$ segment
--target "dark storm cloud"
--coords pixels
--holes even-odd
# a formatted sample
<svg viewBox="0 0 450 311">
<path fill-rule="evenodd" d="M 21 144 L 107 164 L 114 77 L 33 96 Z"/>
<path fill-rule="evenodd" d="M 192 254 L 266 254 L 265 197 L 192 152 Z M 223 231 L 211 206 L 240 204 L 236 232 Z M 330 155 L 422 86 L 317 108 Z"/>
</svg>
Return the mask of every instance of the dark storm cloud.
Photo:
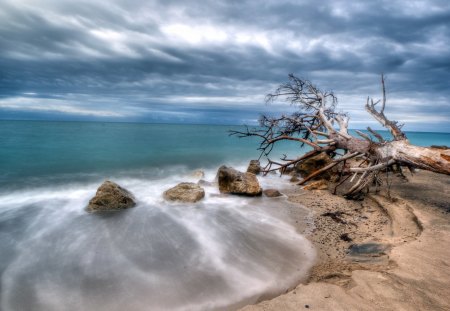
<svg viewBox="0 0 450 311">
<path fill-rule="evenodd" d="M 407 129 L 427 128 L 426 124 L 436 120 L 428 129 L 450 130 L 449 94 L 450 65 L 450 4 L 446 1 L 370 1 L 365 2 L 331 1 L 238 1 L 80 1 L 8 0 L 0 3 L 0 118 L 93 120 L 214 123 L 239 123 L 255 121 L 260 113 L 279 113 L 293 109 L 285 105 L 264 105 L 264 95 L 286 79 L 286 74 L 292 72 L 310 79 L 323 88 L 334 90 L 340 99 L 341 108 L 349 111 L 357 128 L 369 119 L 361 107 L 367 95 L 379 97 L 379 75 L 382 71 L 388 75 L 389 112 L 396 118 L 407 123 Z"/>
</svg>

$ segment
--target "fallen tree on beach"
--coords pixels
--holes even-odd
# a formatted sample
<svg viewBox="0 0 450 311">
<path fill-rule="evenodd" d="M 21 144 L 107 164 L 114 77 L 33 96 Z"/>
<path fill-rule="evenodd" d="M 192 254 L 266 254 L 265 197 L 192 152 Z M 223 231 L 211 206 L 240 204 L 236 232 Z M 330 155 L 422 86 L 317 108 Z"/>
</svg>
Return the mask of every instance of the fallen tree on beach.
<svg viewBox="0 0 450 311">
<path fill-rule="evenodd" d="M 368 97 L 365 106 L 366 111 L 385 128 L 390 132 L 391 138 L 386 139 L 376 131 L 368 127 L 366 132 L 355 130 L 356 136 L 349 133 L 348 128 L 350 119 L 347 113 L 337 111 L 337 99 L 333 93 L 320 90 L 308 80 L 302 79 L 290 74 L 288 82 L 280 85 L 273 93 L 267 95 L 266 101 L 271 102 L 277 99 L 283 99 L 298 107 L 298 111 L 290 115 L 283 115 L 279 117 L 261 116 L 259 127 L 251 129 L 247 126 L 245 131 L 231 131 L 231 135 L 242 137 L 256 136 L 261 139 L 259 147 L 261 151 L 261 157 L 266 157 L 268 162 L 262 170 L 264 174 L 274 171 L 278 171 L 282 174 L 294 166 L 322 153 L 326 153 L 332 158 L 331 162 L 302 179 L 298 185 L 302 185 L 325 172 L 332 171 L 337 177 L 341 184 L 345 181 L 351 184 L 344 194 L 348 198 L 355 198 L 372 185 L 382 185 L 382 174 L 389 172 L 402 172 L 403 167 L 413 172 L 415 168 L 450 175 L 450 150 L 438 148 L 416 146 L 409 143 L 407 136 L 402 130 L 402 126 L 398 122 L 389 120 L 385 115 L 386 99 L 385 78 L 381 76 L 382 99 L 377 101 Z M 285 156 L 278 160 L 271 159 L 269 155 L 278 142 L 287 140 L 297 142 L 303 146 L 309 146 L 311 150 L 297 158 L 291 159 Z"/>
</svg>

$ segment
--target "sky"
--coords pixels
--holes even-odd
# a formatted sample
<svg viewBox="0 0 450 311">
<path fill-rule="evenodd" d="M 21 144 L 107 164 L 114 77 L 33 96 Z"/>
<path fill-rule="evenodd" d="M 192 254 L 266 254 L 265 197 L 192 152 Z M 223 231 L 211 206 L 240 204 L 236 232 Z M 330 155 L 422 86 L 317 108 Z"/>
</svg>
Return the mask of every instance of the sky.
<svg viewBox="0 0 450 311">
<path fill-rule="evenodd" d="M 368 1 L 238 0 L 203 1 L 181 0 L 149 1 L 145 0 L 0 0 L 0 119 L 179 123 L 238 124 L 254 124 L 261 114 L 276 115 L 292 112 L 294 108 L 285 102 L 266 104 L 263 97 L 286 80 L 289 73 L 308 79 L 324 90 L 332 90 L 339 99 L 338 109 L 350 113 L 350 128 L 363 128 L 368 125 L 379 128 L 363 108 L 367 97 L 381 98 L 380 73 L 386 74 L 387 100 L 386 115 L 405 124 L 405 131 L 450 131 L 450 0 L 411 1 L 381 0 Z"/>
</svg>

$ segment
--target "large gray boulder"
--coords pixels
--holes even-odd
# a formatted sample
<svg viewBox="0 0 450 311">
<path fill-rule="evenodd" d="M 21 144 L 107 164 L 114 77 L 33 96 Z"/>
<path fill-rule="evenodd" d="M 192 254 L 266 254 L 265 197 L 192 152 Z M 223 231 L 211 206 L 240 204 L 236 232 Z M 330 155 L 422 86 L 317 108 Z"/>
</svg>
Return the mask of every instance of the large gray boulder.
<svg viewBox="0 0 450 311">
<path fill-rule="evenodd" d="M 221 166 L 218 171 L 217 177 L 219 186 L 220 193 L 226 193 L 243 195 L 252 196 L 258 196 L 262 194 L 262 190 L 255 174 L 248 172 L 244 173 L 236 170 L 230 167 Z"/>
<path fill-rule="evenodd" d="M 88 205 L 86 209 L 90 212 L 103 211 L 109 211 L 120 210 L 130 208 L 136 205 L 134 196 L 127 190 L 121 187 L 117 184 L 113 182 L 109 181 L 105 181 L 97 190 L 96 195 L 90 200 Z"/>
<path fill-rule="evenodd" d="M 252 174 L 258 175 L 261 171 L 260 161 L 258 160 L 250 160 L 249 165 L 247 169 L 247 172 L 254 173 Z"/>
<path fill-rule="evenodd" d="M 200 200 L 205 197 L 205 192 L 203 188 L 198 185 L 194 183 L 183 182 L 170 189 L 166 190 L 163 195 L 166 200 L 170 201 L 174 201 L 190 203 L 194 203 Z"/>
</svg>

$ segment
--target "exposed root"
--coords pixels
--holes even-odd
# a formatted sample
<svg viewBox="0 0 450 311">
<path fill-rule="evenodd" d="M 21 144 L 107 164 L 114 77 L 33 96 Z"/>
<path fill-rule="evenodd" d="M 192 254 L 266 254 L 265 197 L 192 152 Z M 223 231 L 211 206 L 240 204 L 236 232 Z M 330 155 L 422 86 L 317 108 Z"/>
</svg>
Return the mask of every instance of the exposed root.
<svg viewBox="0 0 450 311">
<path fill-rule="evenodd" d="M 320 90 L 308 80 L 298 78 L 291 74 L 287 83 L 280 85 L 273 94 L 266 95 L 268 102 L 281 98 L 299 107 L 299 111 L 288 116 L 284 115 L 275 118 L 262 116 L 260 120 L 260 127 L 251 129 L 247 127 L 245 131 L 231 131 L 230 135 L 241 137 L 257 136 L 261 139 L 259 149 L 261 153 L 260 157 L 268 157 L 268 163 L 263 170 L 264 174 L 278 170 L 282 174 L 290 168 L 322 152 L 326 152 L 334 157 L 333 161 L 324 167 L 312 173 L 301 181 L 299 185 L 303 184 L 326 171 L 337 168 L 339 177 L 353 173 L 350 181 L 353 185 L 345 195 L 349 199 L 360 199 L 374 182 L 377 190 L 381 184 L 378 176 L 383 172 L 401 170 L 402 165 L 411 169 L 418 168 L 440 173 L 450 175 L 450 149 L 425 148 L 411 145 L 398 122 L 389 120 L 384 113 L 386 105 L 386 92 L 384 76 L 381 77 L 382 93 L 382 100 L 376 101 L 368 98 L 365 107 L 369 114 L 392 134 L 392 140 L 387 140 L 368 126 L 368 133 L 355 131 L 360 138 L 353 136 L 348 132 L 349 118 L 347 114 L 336 111 L 337 100 L 333 93 Z M 295 159 L 290 159 L 285 156 L 278 161 L 272 160 L 269 156 L 276 144 L 281 141 L 288 141 L 312 148 L 309 152 Z M 344 165 L 338 165 L 358 156 L 359 160 L 353 167 L 348 168 Z M 345 150 L 345 155 L 338 156 L 336 150 Z M 382 103 L 377 111 L 376 105 Z"/>
</svg>

